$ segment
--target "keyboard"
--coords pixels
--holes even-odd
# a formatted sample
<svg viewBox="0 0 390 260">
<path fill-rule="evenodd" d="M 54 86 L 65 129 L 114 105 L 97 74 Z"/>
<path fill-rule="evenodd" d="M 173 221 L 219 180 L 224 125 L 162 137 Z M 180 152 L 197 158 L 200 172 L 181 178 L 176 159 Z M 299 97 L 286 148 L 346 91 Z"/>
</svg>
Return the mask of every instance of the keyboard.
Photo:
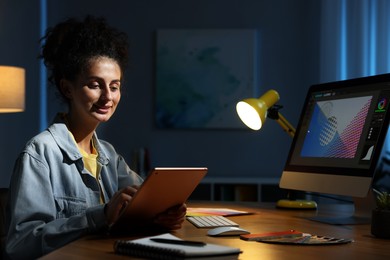
<svg viewBox="0 0 390 260">
<path fill-rule="evenodd" d="M 238 227 L 240 225 L 223 216 L 215 215 L 211 216 L 189 216 L 188 215 L 187 220 L 198 228 L 211 228 L 229 226 L 234 226 Z"/>
</svg>

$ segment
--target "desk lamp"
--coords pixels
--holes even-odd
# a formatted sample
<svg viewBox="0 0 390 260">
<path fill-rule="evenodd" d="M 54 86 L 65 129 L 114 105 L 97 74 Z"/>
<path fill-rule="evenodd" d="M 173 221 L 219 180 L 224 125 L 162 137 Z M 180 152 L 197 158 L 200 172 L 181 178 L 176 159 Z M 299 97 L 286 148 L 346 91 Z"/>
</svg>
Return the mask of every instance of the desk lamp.
<svg viewBox="0 0 390 260">
<path fill-rule="evenodd" d="M 7 113 L 20 112 L 24 111 L 25 105 L 25 71 L 23 68 L 8 66 L 0 66 L 0 113 Z"/>
<path fill-rule="evenodd" d="M 240 101 L 237 103 L 236 108 L 237 113 L 245 125 L 254 130 L 259 130 L 264 123 L 267 117 L 276 121 L 283 129 L 289 136 L 294 137 L 295 133 L 295 128 L 283 117 L 279 111 L 283 107 L 275 103 L 279 101 L 280 97 L 277 91 L 273 90 L 269 90 L 259 98 L 251 98 Z M 312 201 L 302 200 L 282 199 L 277 202 L 277 207 L 285 208 L 298 209 L 316 209 L 317 207 L 316 202 Z"/>
</svg>

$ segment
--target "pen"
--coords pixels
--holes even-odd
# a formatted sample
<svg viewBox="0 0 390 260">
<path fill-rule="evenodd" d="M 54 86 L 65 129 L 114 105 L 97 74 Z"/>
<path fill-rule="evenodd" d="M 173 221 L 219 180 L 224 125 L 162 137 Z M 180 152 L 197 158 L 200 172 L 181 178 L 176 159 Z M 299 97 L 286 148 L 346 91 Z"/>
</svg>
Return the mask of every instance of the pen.
<svg viewBox="0 0 390 260">
<path fill-rule="evenodd" d="M 172 239 L 156 238 L 152 238 L 149 240 L 159 243 L 174 244 L 181 245 L 192 246 L 196 246 L 201 247 L 206 245 L 206 243 L 202 242 L 194 241 L 182 240 Z"/>
</svg>

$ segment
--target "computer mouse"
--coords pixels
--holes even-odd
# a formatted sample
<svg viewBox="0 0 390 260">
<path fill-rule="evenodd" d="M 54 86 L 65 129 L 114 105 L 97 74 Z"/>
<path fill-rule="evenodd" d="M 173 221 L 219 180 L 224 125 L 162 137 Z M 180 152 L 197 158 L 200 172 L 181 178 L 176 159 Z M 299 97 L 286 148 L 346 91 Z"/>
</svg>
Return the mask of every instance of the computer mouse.
<svg viewBox="0 0 390 260">
<path fill-rule="evenodd" d="M 210 236 L 233 236 L 245 234 L 250 234 L 250 232 L 244 229 L 237 227 L 231 226 L 227 226 L 225 227 L 219 227 L 212 229 L 208 230 L 207 234 Z"/>
</svg>

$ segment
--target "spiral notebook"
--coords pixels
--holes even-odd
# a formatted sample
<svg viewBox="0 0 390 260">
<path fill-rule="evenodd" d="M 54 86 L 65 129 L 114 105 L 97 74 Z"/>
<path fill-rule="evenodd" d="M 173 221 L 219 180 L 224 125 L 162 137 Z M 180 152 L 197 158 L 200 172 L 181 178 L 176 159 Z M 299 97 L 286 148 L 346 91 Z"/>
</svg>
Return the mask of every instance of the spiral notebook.
<svg viewBox="0 0 390 260">
<path fill-rule="evenodd" d="M 239 248 L 230 247 L 207 243 L 203 246 L 196 246 L 173 244 L 161 243 L 152 241 L 151 239 L 161 238 L 166 239 L 181 240 L 181 239 L 169 233 L 166 233 L 161 235 L 132 240 L 117 240 L 114 245 L 114 251 L 118 254 L 153 259 L 179 259 L 203 257 L 231 256 L 232 259 L 238 259 L 238 255 L 242 252 Z"/>
</svg>

